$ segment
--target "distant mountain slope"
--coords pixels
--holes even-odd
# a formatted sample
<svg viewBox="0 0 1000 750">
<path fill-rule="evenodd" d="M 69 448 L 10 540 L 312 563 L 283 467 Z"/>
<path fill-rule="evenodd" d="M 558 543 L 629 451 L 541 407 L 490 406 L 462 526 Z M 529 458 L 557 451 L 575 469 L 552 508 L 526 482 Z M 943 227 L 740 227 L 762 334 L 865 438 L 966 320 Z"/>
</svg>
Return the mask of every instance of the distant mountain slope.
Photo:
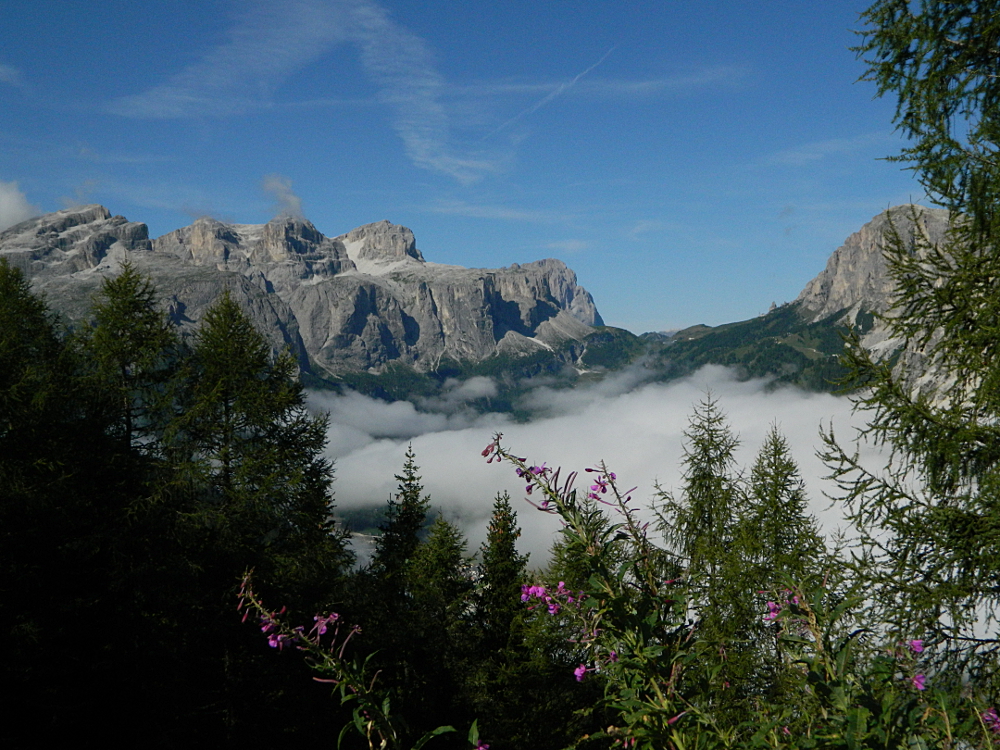
<svg viewBox="0 0 1000 750">
<path fill-rule="evenodd" d="M 603 322 L 589 293 L 577 284 L 575 274 L 560 261 L 550 259 L 498 269 L 472 269 L 426 262 L 409 229 L 384 221 L 360 227 L 336 238 L 327 238 L 305 219 L 283 216 L 263 225 L 228 224 L 205 218 L 151 241 L 146 226 L 112 214 L 98 205 L 64 210 L 26 221 L 0 233 L 0 255 L 24 270 L 54 309 L 73 322 L 86 319 L 91 297 L 126 257 L 152 278 L 171 316 L 182 326 L 192 326 L 227 288 L 270 337 L 275 349 L 289 347 L 297 353 L 301 369 L 315 377 L 336 379 L 357 373 L 378 373 L 390 366 L 405 365 L 419 372 L 434 370 L 443 362 L 476 363 L 501 355 L 515 358 L 540 354 L 551 360 Z"/>
<path fill-rule="evenodd" d="M 894 289 L 883 258 L 884 235 L 891 221 L 911 248 L 918 233 L 935 243 L 942 241 L 948 226 L 948 211 L 907 205 L 895 207 L 874 217 L 832 254 L 825 269 L 806 286 L 794 302 L 776 308 L 758 318 L 714 327 L 697 325 L 668 336 L 654 334 L 618 341 L 616 361 L 603 357 L 602 365 L 618 368 L 637 361 L 656 371 L 655 380 L 669 380 L 686 375 L 709 363 L 733 367 L 742 377 L 770 377 L 777 383 L 793 384 L 811 390 L 836 390 L 836 382 L 846 374 L 837 360 L 844 347 L 841 333 L 850 326 L 860 332 L 863 344 L 881 356 L 899 355 L 916 380 L 933 376 L 922 371 L 920 352 L 899 352 L 900 342 L 891 340 L 877 314 L 887 313 Z"/>
<path fill-rule="evenodd" d="M 562 262 L 550 259 L 501 269 L 472 269 L 426 262 L 409 229 L 382 221 L 329 239 L 304 219 L 282 217 L 263 225 L 227 224 L 205 218 L 151 241 L 145 225 L 112 215 L 101 206 L 88 206 L 38 217 L 0 233 L 0 254 L 25 271 L 54 308 L 71 321 L 85 320 L 92 295 L 126 256 L 153 278 L 171 315 L 182 326 L 191 327 L 225 288 L 231 291 L 270 338 L 276 351 L 287 346 L 297 353 L 305 382 L 316 388 L 346 387 L 386 399 L 429 400 L 471 377 L 488 377 L 493 385 L 489 395 L 468 402 L 471 408 L 520 414 L 522 395 L 540 382 L 556 388 L 594 381 L 628 366 L 644 368 L 641 382 L 673 380 L 710 363 L 733 367 L 741 377 L 762 377 L 812 390 L 833 390 L 844 373 L 838 361 L 846 326 L 860 331 L 863 343 L 881 356 L 894 356 L 918 378 L 928 379 L 920 352 L 901 352 L 876 316 L 887 311 L 893 290 L 882 253 L 889 219 L 911 244 L 918 233 L 938 243 L 948 227 L 947 211 L 902 205 L 875 216 L 831 255 L 826 266 L 793 301 L 756 318 L 713 327 L 698 325 L 670 334 L 641 334 L 604 326 L 591 297 Z"/>
</svg>

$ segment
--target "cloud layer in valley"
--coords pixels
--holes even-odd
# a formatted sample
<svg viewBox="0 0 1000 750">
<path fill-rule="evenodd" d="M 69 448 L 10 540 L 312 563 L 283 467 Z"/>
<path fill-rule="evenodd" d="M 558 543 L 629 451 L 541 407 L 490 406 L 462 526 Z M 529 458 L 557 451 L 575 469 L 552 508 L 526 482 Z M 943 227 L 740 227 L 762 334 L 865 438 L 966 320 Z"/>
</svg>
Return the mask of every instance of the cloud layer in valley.
<svg viewBox="0 0 1000 750">
<path fill-rule="evenodd" d="M 465 405 L 466 401 L 491 395 L 491 381 L 485 377 L 451 385 L 435 403 L 384 402 L 357 394 L 311 393 L 311 407 L 331 413 L 329 455 L 336 460 L 336 496 L 339 509 L 382 507 L 395 488 L 407 445 L 412 443 L 431 504 L 464 528 L 473 550 L 482 542 L 496 492 L 509 490 L 523 533 L 520 549 L 530 551 L 536 564 L 544 560 L 558 523 L 534 509 L 524 501 L 524 486 L 507 465 L 487 464 L 480 454 L 497 430 L 504 433 L 504 444 L 531 461 L 578 471 L 604 460 L 627 487 L 638 486 L 634 496 L 644 505 L 653 498 L 657 481 L 667 491 L 680 488 L 684 433 L 694 406 L 712 392 L 741 442 L 737 456 L 741 466 L 750 466 L 771 424 L 776 422 L 790 445 L 806 483 L 813 511 L 828 532 L 840 525 L 840 514 L 821 493 L 833 490 L 822 478 L 828 472 L 816 455 L 819 426 L 833 423 L 841 439 L 849 439 L 860 420 L 846 398 L 786 388 L 768 390 L 766 381 L 738 382 L 729 370 L 711 366 L 686 379 L 668 384 L 645 383 L 642 369 L 627 370 L 590 387 L 559 390 L 540 385 L 524 399 L 537 416 L 530 423 L 516 424 L 505 414 L 478 414 Z"/>
</svg>

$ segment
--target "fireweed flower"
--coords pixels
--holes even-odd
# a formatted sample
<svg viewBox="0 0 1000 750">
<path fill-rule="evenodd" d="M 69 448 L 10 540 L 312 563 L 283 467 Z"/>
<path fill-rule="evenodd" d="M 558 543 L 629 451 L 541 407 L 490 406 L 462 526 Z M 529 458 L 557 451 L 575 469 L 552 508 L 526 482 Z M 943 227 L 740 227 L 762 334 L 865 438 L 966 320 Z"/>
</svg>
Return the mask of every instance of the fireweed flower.
<svg viewBox="0 0 1000 750">
<path fill-rule="evenodd" d="M 911 682 L 913 686 L 916 690 L 921 691 L 925 690 L 925 681 L 926 677 L 922 674 L 917 674 L 911 678 Z"/>
<path fill-rule="evenodd" d="M 992 732 L 996 734 L 1000 734 L 1000 715 L 995 708 L 991 707 L 980 714 L 983 721 Z"/>
<path fill-rule="evenodd" d="M 773 621 L 777 619 L 781 611 L 781 607 L 775 602 L 769 601 L 765 603 L 769 611 L 767 615 L 763 616 L 765 621 Z"/>
<path fill-rule="evenodd" d="M 574 669 L 574 674 L 577 682 L 582 682 L 585 677 L 587 671 L 588 671 L 584 664 L 580 664 L 577 668 Z"/>
<path fill-rule="evenodd" d="M 907 645 L 913 653 L 918 654 L 923 652 L 924 648 L 923 641 L 920 639 L 915 639 L 907 642 Z"/>
</svg>

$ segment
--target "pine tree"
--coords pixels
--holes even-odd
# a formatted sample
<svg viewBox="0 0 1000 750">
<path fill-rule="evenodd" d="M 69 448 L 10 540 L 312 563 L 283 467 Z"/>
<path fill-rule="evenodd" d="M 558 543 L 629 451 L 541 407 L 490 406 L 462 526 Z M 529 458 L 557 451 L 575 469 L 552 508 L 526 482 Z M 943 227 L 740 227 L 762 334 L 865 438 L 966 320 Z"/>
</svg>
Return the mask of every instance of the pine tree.
<svg viewBox="0 0 1000 750">
<path fill-rule="evenodd" d="M 757 593 L 761 587 L 754 574 L 754 543 L 747 538 L 743 510 L 747 504 L 745 483 L 737 468 L 734 453 L 739 443 L 714 397 L 710 395 L 696 406 L 685 434 L 683 487 L 679 498 L 661 491 L 661 530 L 672 550 L 683 563 L 701 673 L 691 672 L 705 683 L 694 689 L 710 696 L 719 718 L 733 725 L 747 719 L 757 696 L 765 689 L 760 680 L 764 661 Z"/>
<path fill-rule="evenodd" d="M 516 625 L 523 616 L 524 609 L 520 599 L 521 587 L 526 581 L 526 568 L 528 556 L 517 553 L 516 541 L 522 533 L 517 524 L 517 516 L 510 504 L 507 492 L 497 495 L 487 533 L 487 538 L 481 549 L 481 562 L 479 566 L 477 620 L 481 623 L 484 655 L 499 654 L 511 644 L 511 640 L 519 636 Z"/>
<path fill-rule="evenodd" d="M 471 562 L 466 554 L 467 542 L 458 527 L 439 516 L 431 526 L 427 539 L 420 544 L 407 564 L 406 577 L 411 598 L 409 623 L 399 625 L 408 636 L 405 659 L 409 660 L 412 667 L 405 704 L 412 716 L 419 716 L 420 725 L 428 730 L 445 724 L 470 723 L 463 715 L 459 686 L 469 668 L 472 641 L 469 617 L 471 606 Z"/>
<path fill-rule="evenodd" d="M 412 446 L 406 450 L 403 474 L 394 476 L 398 482 L 398 492 L 388 500 L 385 522 L 380 527 L 381 533 L 377 540 L 372 562 L 372 568 L 376 575 L 400 588 L 405 587 L 404 578 L 408 562 L 417 551 L 429 508 L 429 497 L 422 495 L 423 490 Z"/>
<path fill-rule="evenodd" d="M 195 337 L 187 409 L 175 426 L 175 444 L 181 448 L 214 497 L 203 509 L 208 522 L 244 565 L 268 564 L 273 573 L 258 569 L 258 578 L 272 576 L 290 582 L 320 581 L 345 563 L 343 541 L 332 518 L 332 465 L 324 456 L 327 420 L 307 413 L 302 385 L 295 377 L 295 362 L 287 352 L 272 358 L 268 342 L 227 292 L 207 313 Z"/>
<path fill-rule="evenodd" d="M 1000 486 L 1000 303 L 995 282 L 1000 276 L 1000 202 L 1000 118 L 996 108 L 1000 87 L 1000 58 L 996 53 L 1000 19 L 995 3 L 879 0 L 864 13 L 864 41 L 856 50 L 869 66 L 865 77 L 878 83 L 879 94 L 894 96 L 897 106 L 894 122 L 910 143 L 895 160 L 909 162 L 933 201 L 953 211 L 950 231 L 940 246 L 931 245 L 918 231 L 911 244 L 892 228 L 886 238 L 886 260 L 898 294 L 884 321 L 890 333 L 911 351 L 919 352 L 937 377 L 918 388 L 912 377 L 873 357 L 854 338 L 845 360 L 858 387 L 857 405 L 871 416 L 867 437 L 892 449 L 885 468 L 877 471 L 840 446 L 831 430 L 827 432 L 825 457 L 842 489 L 848 515 L 860 532 L 854 564 L 858 586 L 871 596 L 868 616 L 905 638 L 919 637 L 932 644 L 924 660 L 938 659 L 938 670 L 951 665 L 954 679 L 996 683 L 1000 649 L 997 615 L 1000 602 L 1000 508 L 996 488 Z"/>
<path fill-rule="evenodd" d="M 427 540 L 420 544 L 407 565 L 408 584 L 417 606 L 428 613 L 429 619 L 444 627 L 462 612 L 465 603 L 464 599 L 471 589 L 470 562 L 466 554 L 467 543 L 459 529 L 453 524 L 439 516 L 431 526 Z"/>
<path fill-rule="evenodd" d="M 16 685 L 17 702 L 9 707 L 14 720 L 4 725 L 5 738 L 17 735 L 23 721 L 25 741 L 38 743 L 49 732 L 72 726 L 95 737 L 132 733 L 138 723 L 154 735 L 171 714 L 171 651 L 162 648 L 169 625 L 164 614 L 162 580 L 152 574 L 178 561 L 169 554 L 171 525 L 150 523 L 157 518 L 146 493 L 152 475 L 146 460 L 138 460 L 132 445 L 122 443 L 121 425 L 94 376 L 96 368 L 77 339 L 63 335 L 42 300 L 32 295 L 24 276 L 0 258 L 0 528 L 2 532 L 0 603 L 9 651 L 4 663 L 6 683 Z M 163 679 L 138 691 L 144 659 L 158 663 L 165 672 Z M 77 637 L 81 621 L 89 624 L 90 636 L 82 640 Z M 55 682 L 47 676 L 64 671 L 63 678 Z"/>
<path fill-rule="evenodd" d="M 179 342 L 173 326 L 165 312 L 160 309 L 152 281 L 139 273 L 131 262 L 124 261 L 117 276 L 105 279 L 93 302 L 94 327 L 84 332 L 84 344 L 89 363 L 95 368 L 95 385 L 106 398 L 125 446 L 148 449 L 158 442 L 174 402 L 169 386 L 176 372 Z"/>
<path fill-rule="evenodd" d="M 825 545 L 814 518 L 808 515 L 805 486 L 786 440 L 773 424 L 752 468 L 749 481 L 748 504 L 743 510 L 741 524 L 741 546 L 748 550 L 748 563 L 753 563 L 755 584 L 762 589 L 775 589 L 787 579 L 797 583 L 807 576 L 817 574 L 825 554 Z"/>
<path fill-rule="evenodd" d="M 695 408 L 688 428 L 685 433 L 683 488 L 679 499 L 661 491 L 663 523 L 662 531 L 675 552 L 686 561 L 687 573 L 694 585 L 702 590 L 706 601 L 717 599 L 718 589 L 707 583 L 718 584 L 727 565 L 727 559 L 738 518 L 742 489 L 737 473 L 734 452 L 740 443 L 730 429 L 716 399 L 710 395 Z"/>
</svg>

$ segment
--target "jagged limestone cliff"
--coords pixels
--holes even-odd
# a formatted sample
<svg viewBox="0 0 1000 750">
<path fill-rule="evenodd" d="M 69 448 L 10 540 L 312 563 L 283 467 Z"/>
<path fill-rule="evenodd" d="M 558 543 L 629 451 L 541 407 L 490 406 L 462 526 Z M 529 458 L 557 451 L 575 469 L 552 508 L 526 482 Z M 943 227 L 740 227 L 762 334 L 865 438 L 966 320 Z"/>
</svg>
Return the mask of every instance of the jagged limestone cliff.
<svg viewBox="0 0 1000 750">
<path fill-rule="evenodd" d="M 29 220 L 0 233 L 0 255 L 25 271 L 53 308 L 72 322 L 86 318 L 92 295 L 126 257 L 153 279 L 172 317 L 183 326 L 194 325 L 224 289 L 228 288 L 277 348 L 292 347 L 301 365 L 329 375 L 362 370 L 377 371 L 393 361 L 408 364 L 419 370 L 433 369 L 442 359 L 481 361 L 498 353 L 530 353 L 584 338 L 602 320 L 589 293 L 577 284 L 575 274 L 560 261 L 550 259 L 499 269 L 473 269 L 425 262 L 410 230 L 384 221 L 367 225 L 335 238 L 327 238 L 305 219 L 284 216 L 263 225 L 226 224 L 207 217 L 151 241 L 145 224 L 130 222 L 97 205 L 64 210 Z"/>
<path fill-rule="evenodd" d="M 889 275 L 883 253 L 886 243 L 886 232 L 893 226 L 911 252 L 919 252 L 919 246 L 944 242 L 949 225 L 949 211 L 913 205 L 902 205 L 890 209 L 878 215 L 851 236 L 831 256 L 824 271 L 809 283 L 796 300 L 801 312 L 814 323 L 826 319 L 839 324 L 856 325 L 860 316 L 866 313 L 889 314 L 895 291 L 894 283 Z M 902 342 L 891 337 L 885 322 L 876 317 L 861 337 L 862 344 L 879 358 L 898 353 L 896 368 L 919 391 L 936 391 L 941 384 L 941 376 L 931 364 L 925 351 L 911 348 L 902 349 Z"/>
</svg>

